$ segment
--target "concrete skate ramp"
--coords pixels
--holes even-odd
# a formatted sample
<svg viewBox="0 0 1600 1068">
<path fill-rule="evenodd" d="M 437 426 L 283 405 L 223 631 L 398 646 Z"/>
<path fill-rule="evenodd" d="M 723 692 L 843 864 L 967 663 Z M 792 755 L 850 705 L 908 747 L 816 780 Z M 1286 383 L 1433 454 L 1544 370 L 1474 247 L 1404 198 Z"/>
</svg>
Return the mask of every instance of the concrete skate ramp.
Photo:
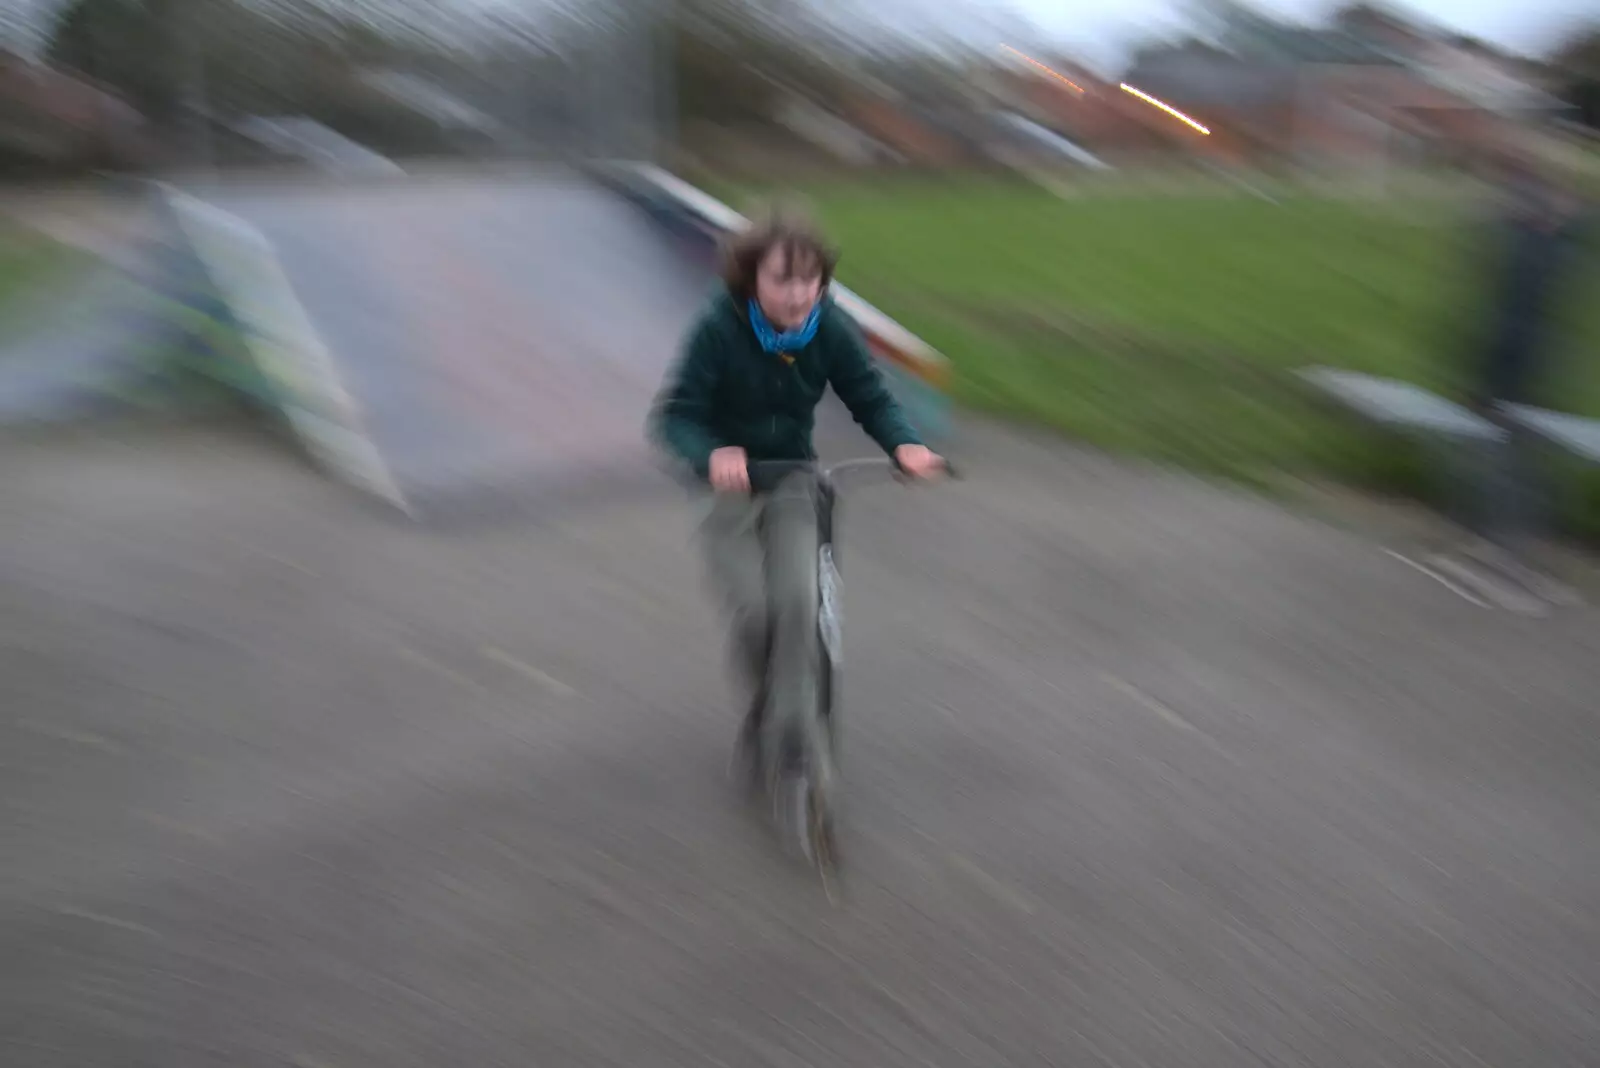
<svg viewBox="0 0 1600 1068">
<path fill-rule="evenodd" d="M 643 435 L 646 412 L 679 339 L 710 290 L 705 267 L 688 264 L 657 225 L 622 198 L 567 172 L 488 178 L 427 178 L 346 186 L 301 182 L 239 184 L 206 190 L 205 201 L 264 236 L 292 296 L 253 311 L 234 307 L 271 362 L 269 349 L 322 348 L 357 433 L 364 437 L 395 502 L 418 515 L 451 511 L 467 502 L 542 494 L 610 478 L 659 478 Z M 254 283 L 233 287 L 259 303 L 264 272 L 253 270 Z"/>
<path fill-rule="evenodd" d="M 354 183 L 309 179 L 237 181 L 207 188 L 202 198 L 168 189 L 171 221 L 236 330 L 265 397 L 326 469 L 419 518 L 503 510 L 628 487 L 670 486 L 643 434 L 647 411 L 685 331 L 713 290 L 711 244 L 746 224 L 730 209 L 656 167 L 614 163 L 582 175 L 567 171 L 425 176 Z M 925 432 L 939 433 L 947 368 L 941 355 L 840 285 L 834 295 Z"/>
</svg>

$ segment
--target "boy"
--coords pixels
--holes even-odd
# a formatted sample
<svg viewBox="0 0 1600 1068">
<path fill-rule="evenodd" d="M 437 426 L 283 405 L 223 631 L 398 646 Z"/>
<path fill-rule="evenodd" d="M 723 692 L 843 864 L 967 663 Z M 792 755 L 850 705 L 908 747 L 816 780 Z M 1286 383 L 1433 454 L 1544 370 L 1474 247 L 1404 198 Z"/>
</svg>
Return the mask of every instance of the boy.
<svg viewBox="0 0 1600 1068">
<path fill-rule="evenodd" d="M 741 737 L 743 754 L 752 756 L 766 696 L 783 723 L 815 697 L 817 540 L 814 483 L 802 477 L 788 478 L 769 495 L 751 496 L 748 461 L 813 459 L 814 410 L 830 385 L 862 428 L 912 479 L 932 479 L 944 471 L 944 461 L 924 446 L 882 380 L 853 323 L 827 298 L 836 258 L 819 233 L 802 219 L 779 213 L 738 236 L 726 251 L 724 286 L 689 332 L 681 359 L 664 386 L 651 417 L 652 436 L 710 486 L 716 495 L 701 532 L 710 574 L 731 615 L 735 658 L 754 694 Z"/>
</svg>

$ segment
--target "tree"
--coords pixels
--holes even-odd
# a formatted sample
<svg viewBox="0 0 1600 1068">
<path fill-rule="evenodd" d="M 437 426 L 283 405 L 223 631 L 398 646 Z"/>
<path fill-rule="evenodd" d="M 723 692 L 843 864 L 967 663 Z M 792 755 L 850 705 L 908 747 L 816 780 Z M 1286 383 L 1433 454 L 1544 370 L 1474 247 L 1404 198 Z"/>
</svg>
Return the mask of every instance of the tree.
<svg viewBox="0 0 1600 1068">
<path fill-rule="evenodd" d="M 826 59 L 827 35 L 798 5 L 782 5 L 766 0 L 675 0 L 664 27 L 663 45 L 670 58 L 680 114 L 715 121 L 763 120 L 771 116 L 773 104 L 785 89 L 801 88 L 824 95 L 839 80 L 839 71 Z"/>
<path fill-rule="evenodd" d="M 1405 27 L 1405 20 L 1389 6 L 1367 2 L 1356 2 L 1346 4 L 1337 9 L 1328 20 L 1330 25 L 1344 32 L 1363 37 L 1381 35 L 1390 30 Z"/>
<path fill-rule="evenodd" d="M 1586 27 L 1568 36 L 1556 49 L 1549 61 L 1552 66 L 1566 73 L 1593 77 L 1600 76 L 1600 22 Z"/>
<path fill-rule="evenodd" d="M 102 83 L 118 88 L 145 113 L 158 117 L 170 110 L 176 98 L 171 64 L 156 60 L 166 52 L 159 25 L 142 0 L 80 0 L 66 9 L 55 25 L 46 54 L 52 63 L 87 74 Z"/>
<path fill-rule="evenodd" d="M 1576 108 L 1578 121 L 1593 129 L 1600 129 L 1600 23 L 1587 27 L 1569 36 L 1555 51 L 1549 59 L 1549 65 L 1555 73 L 1561 96 Z"/>
<path fill-rule="evenodd" d="M 49 42 L 48 57 L 52 63 L 80 71 L 118 90 L 160 126 L 172 131 L 210 111 L 243 112 L 302 109 L 322 88 L 343 47 L 343 25 L 317 4 L 284 0 L 76 0 L 62 12 Z"/>
</svg>

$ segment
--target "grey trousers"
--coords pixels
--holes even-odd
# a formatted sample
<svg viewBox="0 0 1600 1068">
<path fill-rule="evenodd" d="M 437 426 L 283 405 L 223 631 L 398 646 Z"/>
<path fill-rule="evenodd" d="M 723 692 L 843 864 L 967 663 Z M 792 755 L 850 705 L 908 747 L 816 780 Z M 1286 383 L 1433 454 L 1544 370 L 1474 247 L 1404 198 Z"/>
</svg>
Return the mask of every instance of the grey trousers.
<svg viewBox="0 0 1600 1068">
<path fill-rule="evenodd" d="M 763 497 L 719 493 L 713 500 L 700 532 L 710 580 L 731 618 L 734 660 L 754 699 L 764 679 L 767 695 L 764 734 L 770 737 L 816 707 L 822 651 L 818 633 L 818 538 L 814 481 L 798 475 Z"/>
</svg>

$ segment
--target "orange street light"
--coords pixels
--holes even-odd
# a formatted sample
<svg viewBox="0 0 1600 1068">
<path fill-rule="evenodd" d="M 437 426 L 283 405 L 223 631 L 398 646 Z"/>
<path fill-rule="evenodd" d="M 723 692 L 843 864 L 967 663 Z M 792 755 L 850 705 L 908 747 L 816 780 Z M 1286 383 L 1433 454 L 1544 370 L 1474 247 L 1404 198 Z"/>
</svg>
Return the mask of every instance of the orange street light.
<svg viewBox="0 0 1600 1068">
<path fill-rule="evenodd" d="M 1011 53 L 1051 77 L 1061 82 L 1080 94 L 1086 92 L 1083 88 L 1068 78 L 1047 65 L 1008 45 L 1001 45 L 1002 49 Z"/>
<path fill-rule="evenodd" d="M 1125 91 L 1176 118 L 1204 135 L 1211 135 L 1210 129 L 1168 104 L 1126 83 L 1121 83 L 1120 88 Z"/>
</svg>

